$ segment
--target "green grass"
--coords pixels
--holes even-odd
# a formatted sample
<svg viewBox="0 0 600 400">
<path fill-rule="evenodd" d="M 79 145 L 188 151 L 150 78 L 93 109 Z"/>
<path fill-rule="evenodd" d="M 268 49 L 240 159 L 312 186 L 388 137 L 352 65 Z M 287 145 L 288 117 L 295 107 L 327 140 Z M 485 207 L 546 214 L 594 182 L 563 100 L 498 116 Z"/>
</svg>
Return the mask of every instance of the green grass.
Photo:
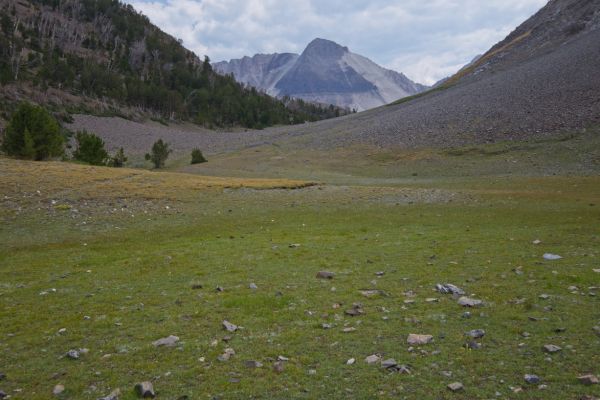
<svg viewBox="0 0 600 400">
<path fill-rule="evenodd" d="M 143 215 L 135 202 L 128 204 L 132 214 L 108 210 L 121 200 L 103 197 L 92 210 L 81 205 L 76 186 L 55 194 L 65 207 L 37 210 L 35 203 L 25 203 L 27 209 L 18 213 L 7 201 L 1 204 L 0 257 L 0 371 L 8 375 L 0 387 L 16 399 L 48 399 L 55 384 L 65 384 L 64 399 L 100 398 L 115 388 L 122 389 L 121 399 L 134 399 L 133 384 L 151 379 L 161 399 L 245 398 L 284 399 L 346 398 L 469 399 L 509 398 L 514 399 L 563 399 L 598 394 L 598 388 L 581 386 L 575 377 L 584 373 L 600 373 L 599 337 L 592 330 L 600 321 L 599 297 L 588 296 L 588 287 L 598 285 L 600 237 L 600 180 L 595 176 L 584 178 L 497 178 L 415 183 L 404 192 L 392 187 L 321 187 L 293 191 L 236 189 L 193 191 L 178 186 L 181 196 L 169 194 L 170 212 L 162 206 Z M 453 298 L 433 292 L 435 283 L 453 282 L 487 303 L 467 320 Z M 363 361 L 366 356 L 377 353 L 411 367 L 412 375 L 392 374 Z M 482 350 L 464 350 L 465 330 L 486 329 Z M 409 333 L 434 334 L 435 342 L 409 353 L 406 338 Z M 182 339 L 176 348 L 153 348 L 152 341 L 173 334 Z M 536 373 L 548 387 L 545 391 L 523 383 L 524 373 Z M 343 314 L 354 302 L 362 302 L 366 314 L 352 318 Z M 283 373 L 273 372 L 272 362 L 279 354 L 290 358 Z M 549 342 L 564 349 L 549 361 L 540 348 Z M 358 290 L 373 288 L 384 290 L 391 296 L 367 299 Z M 90 348 L 79 361 L 61 357 L 71 348 Z M 228 335 L 220 324 L 225 319 L 244 328 Z M 453 395 L 445 385 L 460 380 L 467 390 Z M 319 269 L 337 273 L 331 282 L 314 278 Z M 228 363 L 216 359 L 229 346 L 237 352 Z M 565 259 L 549 263 L 540 257 L 546 252 L 561 254 Z M 261 369 L 247 369 L 244 360 L 258 360 L 266 365 Z M 415 304 L 405 305 L 405 291 L 416 293 Z M 431 187 L 439 189 L 440 197 L 428 199 Z M 583 294 L 571 294 L 567 287 L 577 285 Z M 344 326 L 357 327 L 356 333 L 342 333 Z M 524 392 L 515 395 L 509 387 L 523 386 Z M 322 330 L 321 323 L 334 324 L 333 330 Z M 439 297 L 439 303 L 425 303 L 428 297 Z M 442 371 L 453 371 L 453 378 L 443 377 Z M 538 299 L 543 292 L 553 296 L 548 300 Z M 356 365 L 344 365 L 349 358 L 356 358 Z M 252 281 L 259 287 L 254 291 L 247 287 Z M 564 334 L 553 331 L 566 326 Z M 512 271 L 521 265 L 523 274 Z M 529 317 L 545 318 L 535 323 Z"/>
</svg>

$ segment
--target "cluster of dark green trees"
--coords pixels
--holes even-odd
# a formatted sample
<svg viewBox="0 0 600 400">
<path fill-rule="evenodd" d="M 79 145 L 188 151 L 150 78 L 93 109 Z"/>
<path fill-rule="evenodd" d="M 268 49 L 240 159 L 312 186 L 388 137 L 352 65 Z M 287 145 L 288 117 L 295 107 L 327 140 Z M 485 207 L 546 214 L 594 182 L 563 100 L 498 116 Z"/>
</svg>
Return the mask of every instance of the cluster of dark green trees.
<svg viewBox="0 0 600 400">
<path fill-rule="evenodd" d="M 10 156 L 22 159 L 41 161 L 65 156 L 65 146 L 69 137 L 69 133 L 61 129 L 60 125 L 52 115 L 44 108 L 27 103 L 22 103 L 12 116 L 1 140 L 0 149 Z M 106 150 L 104 141 L 100 137 L 85 131 L 78 131 L 75 135 L 76 148 L 72 153 L 73 160 L 97 166 L 123 167 L 127 160 L 122 147 L 111 157 Z M 163 168 L 168 157 L 172 152 L 169 144 L 160 139 L 153 145 L 150 153 L 146 154 L 146 159 L 152 162 L 155 168 Z M 192 149 L 192 164 L 207 162 L 200 149 Z"/>
<path fill-rule="evenodd" d="M 202 62 L 192 53 L 184 48 L 179 41 L 161 31 L 130 6 L 115 0 L 28 0 L 35 13 L 20 16 L 17 8 L 0 10 L 0 84 L 15 82 L 33 82 L 35 87 L 44 90 L 50 86 L 69 91 L 76 95 L 115 100 L 119 103 L 150 112 L 163 118 L 189 120 L 208 127 L 241 126 L 258 129 L 273 125 L 301 123 L 339 116 L 341 110 L 332 106 L 322 106 L 290 99 L 278 100 L 256 90 L 242 86 L 230 76 L 222 76 L 213 71 L 208 57 Z M 60 25 L 61 18 L 67 18 L 86 28 L 75 34 Z"/>
</svg>

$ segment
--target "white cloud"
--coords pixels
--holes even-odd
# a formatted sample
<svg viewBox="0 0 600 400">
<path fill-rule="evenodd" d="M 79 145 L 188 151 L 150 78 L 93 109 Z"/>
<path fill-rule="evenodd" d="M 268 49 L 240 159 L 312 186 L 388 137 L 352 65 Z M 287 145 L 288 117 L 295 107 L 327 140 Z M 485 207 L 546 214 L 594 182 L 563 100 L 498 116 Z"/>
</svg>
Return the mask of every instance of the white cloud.
<svg viewBox="0 0 600 400">
<path fill-rule="evenodd" d="M 484 52 L 545 4 L 546 0 L 285 0 L 127 0 L 136 8 L 148 16 L 151 21 L 170 34 L 183 40 L 185 45 L 200 56 L 208 55 L 215 61 L 262 53 L 283 52 L 300 52 L 315 37 L 327 38 L 349 47 L 352 51 L 367 56 L 381 65 L 401 71 L 419 82 L 430 84 L 454 72 L 477 55 Z"/>
</svg>

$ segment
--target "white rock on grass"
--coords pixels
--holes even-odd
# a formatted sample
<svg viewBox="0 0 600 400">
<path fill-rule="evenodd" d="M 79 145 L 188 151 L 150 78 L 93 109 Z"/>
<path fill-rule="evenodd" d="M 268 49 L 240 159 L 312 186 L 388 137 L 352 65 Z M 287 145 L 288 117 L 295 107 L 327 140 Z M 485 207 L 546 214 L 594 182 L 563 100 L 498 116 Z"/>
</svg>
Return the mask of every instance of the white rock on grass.
<svg viewBox="0 0 600 400">
<path fill-rule="evenodd" d="M 559 260 L 563 258 L 562 256 L 550 253 L 547 253 L 543 255 L 544 260 L 553 261 Z"/>
<path fill-rule="evenodd" d="M 135 385 L 135 390 L 138 396 L 138 397 L 145 398 L 154 398 L 155 394 L 153 386 L 151 382 L 145 381 L 146 382 L 142 382 Z"/>
<path fill-rule="evenodd" d="M 466 297 L 462 297 L 458 299 L 458 304 L 464 307 L 478 307 L 482 305 L 483 305 L 483 301 Z"/>
<path fill-rule="evenodd" d="M 381 357 L 377 355 L 371 355 L 367 357 L 366 357 L 364 361 L 368 364 L 370 365 L 378 363 L 381 359 Z"/>
<path fill-rule="evenodd" d="M 238 326 L 229 322 L 226 320 L 225 319 L 222 323 L 223 326 L 225 330 L 226 330 L 229 332 L 234 332 L 238 330 Z"/>
<path fill-rule="evenodd" d="M 57 384 L 53 389 L 53 395 L 58 396 L 63 393 L 65 389 L 64 385 L 60 384 Z"/>
<path fill-rule="evenodd" d="M 164 338 L 162 338 L 157 340 L 153 342 L 154 347 L 159 347 L 163 346 L 168 347 L 174 347 L 179 340 L 179 337 L 172 335 L 169 336 Z"/>
<path fill-rule="evenodd" d="M 431 335 L 413 334 L 409 334 L 407 338 L 407 343 L 411 345 L 424 345 L 433 342 L 433 336 Z"/>
</svg>

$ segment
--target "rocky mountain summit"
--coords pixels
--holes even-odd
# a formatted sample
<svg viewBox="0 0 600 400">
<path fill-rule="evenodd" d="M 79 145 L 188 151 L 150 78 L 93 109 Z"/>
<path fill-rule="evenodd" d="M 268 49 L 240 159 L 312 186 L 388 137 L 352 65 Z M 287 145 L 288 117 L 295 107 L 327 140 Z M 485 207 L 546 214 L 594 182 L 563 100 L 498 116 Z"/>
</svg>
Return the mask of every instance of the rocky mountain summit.
<svg viewBox="0 0 600 400">
<path fill-rule="evenodd" d="M 423 91 L 426 87 L 412 81 L 403 74 L 383 68 L 367 58 L 351 52 L 348 48 L 331 41 L 319 38 L 312 41 L 301 55 L 289 53 L 266 55 L 262 54 L 214 64 L 215 70 L 223 74 L 233 74 L 237 81 L 255 87 L 275 96 L 282 97 L 287 96 L 319 103 L 327 103 L 360 111 L 377 107 Z"/>
</svg>

